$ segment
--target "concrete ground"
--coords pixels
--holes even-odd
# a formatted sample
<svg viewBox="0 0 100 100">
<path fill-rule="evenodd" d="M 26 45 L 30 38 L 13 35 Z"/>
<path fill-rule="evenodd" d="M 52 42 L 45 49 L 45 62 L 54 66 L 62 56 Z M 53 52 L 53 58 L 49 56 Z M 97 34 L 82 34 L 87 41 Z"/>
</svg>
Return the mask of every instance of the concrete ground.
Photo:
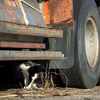
<svg viewBox="0 0 100 100">
<path fill-rule="evenodd" d="M 39 90 L 30 90 L 20 89 L 22 88 L 18 89 L 9 89 L 1 91 L 0 92 L 0 100 L 33 100 L 31 99 L 38 100 L 100 100 L 100 86 L 97 86 L 92 89 L 85 89 L 69 88 L 70 87 L 66 88 L 55 88 Z"/>
</svg>

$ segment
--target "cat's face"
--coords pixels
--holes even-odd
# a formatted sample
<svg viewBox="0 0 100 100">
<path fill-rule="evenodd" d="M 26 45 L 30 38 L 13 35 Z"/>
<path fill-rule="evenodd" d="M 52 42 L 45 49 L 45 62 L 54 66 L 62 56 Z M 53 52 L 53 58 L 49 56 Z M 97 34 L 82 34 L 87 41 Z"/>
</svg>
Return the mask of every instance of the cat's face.
<svg viewBox="0 0 100 100">
<path fill-rule="evenodd" d="M 25 64 L 21 63 L 23 64 L 20 64 L 20 68 L 23 69 L 27 68 L 26 67 Z"/>
</svg>

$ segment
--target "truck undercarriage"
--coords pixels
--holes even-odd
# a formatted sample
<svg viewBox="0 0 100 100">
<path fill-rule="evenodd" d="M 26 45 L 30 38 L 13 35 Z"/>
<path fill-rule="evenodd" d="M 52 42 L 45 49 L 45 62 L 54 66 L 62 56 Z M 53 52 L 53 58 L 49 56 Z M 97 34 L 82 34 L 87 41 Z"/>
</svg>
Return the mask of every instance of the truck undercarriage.
<svg viewBox="0 0 100 100">
<path fill-rule="evenodd" d="M 45 68 L 48 63 L 48 68 L 51 69 L 58 69 L 58 70 L 61 75 L 60 77 L 62 81 L 64 86 L 66 86 L 66 80 L 68 80 L 68 84 L 69 86 L 85 88 L 91 88 L 95 86 L 99 78 L 100 74 L 100 65 L 99 61 L 100 55 L 100 51 L 99 47 L 100 43 L 99 35 L 100 29 L 99 31 L 100 23 L 99 12 L 97 8 L 99 5 L 100 1 L 98 0 L 1 0 L 0 3 L 0 63 L 2 69 L 2 62 L 4 65 L 4 61 L 7 61 L 9 63 L 15 63 L 14 65 L 14 69 L 17 69 L 17 62 L 19 61 L 28 60 L 32 60 L 35 62 L 43 64 Z"/>
</svg>

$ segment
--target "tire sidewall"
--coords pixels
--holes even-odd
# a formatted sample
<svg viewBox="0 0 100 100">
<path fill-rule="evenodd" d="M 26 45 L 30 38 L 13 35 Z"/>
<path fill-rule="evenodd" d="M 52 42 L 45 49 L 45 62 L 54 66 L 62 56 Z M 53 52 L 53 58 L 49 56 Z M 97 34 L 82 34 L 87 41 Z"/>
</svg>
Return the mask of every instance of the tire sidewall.
<svg viewBox="0 0 100 100">
<path fill-rule="evenodd" d="M 97 25 L 98 34 L 99 40 L 98 38 L 99 42 L 100 43 L 100 36 L 99 31 L 100 33 L 100 27 L 99 29 L 100 25 L 99 20 L 100 20 L 99 18 L 99 14 L 95 3 L 94 0 L 83 0 L 82 3 L 80 10 L 79 16 L 78 19 L 78 25 L 76 33 L 77 35 L 77 52 L 78 50 L 77 54 L 79 54 L 75 57 L 79 57 L 74 59 L 78 59 L 78 63 L 76 60 L 76 66 L 77 64 L 78 71 L 80 74 L 82 78 L 84 87 L 87 88 L 91 88 L 95 86 L 98 80 L 100 73 L 100 65 L 99 61 L 100 57 L 100 53 L 99 54 L 98 52 L 98 57 L 97 62 L 94 68 L 92 70 L 89 66 L 87 62 L 85 50 L 85 28 L 86 22 L 89 16 L 92 16 L 94 18 Z M 99 49 L 99 53 L 100 52 L 100 48 Z M 99 43 L 99 47 L 100 47 L 100 44 Z"/>
</svg>

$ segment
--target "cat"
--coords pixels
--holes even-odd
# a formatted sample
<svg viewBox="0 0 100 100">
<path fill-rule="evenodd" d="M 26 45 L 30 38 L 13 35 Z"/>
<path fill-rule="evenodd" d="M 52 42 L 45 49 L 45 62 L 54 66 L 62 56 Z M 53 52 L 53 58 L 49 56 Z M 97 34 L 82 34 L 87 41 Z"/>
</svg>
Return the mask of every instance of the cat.
<svg viewBox="0 0 100 100">
<path fill-rule="evenodd" d="M 20 67 L 24 77 L 24 88 L 29 89 L 33 87 L 33 88 L 37 89 L 41 88 L 44 84 L 43 77 L 43 73 L 41 69 L 41 66 L 40 65 L 35 63 L 31 61 L 27 61 L 24 63 L 20 64 Z"/>
</svg>

